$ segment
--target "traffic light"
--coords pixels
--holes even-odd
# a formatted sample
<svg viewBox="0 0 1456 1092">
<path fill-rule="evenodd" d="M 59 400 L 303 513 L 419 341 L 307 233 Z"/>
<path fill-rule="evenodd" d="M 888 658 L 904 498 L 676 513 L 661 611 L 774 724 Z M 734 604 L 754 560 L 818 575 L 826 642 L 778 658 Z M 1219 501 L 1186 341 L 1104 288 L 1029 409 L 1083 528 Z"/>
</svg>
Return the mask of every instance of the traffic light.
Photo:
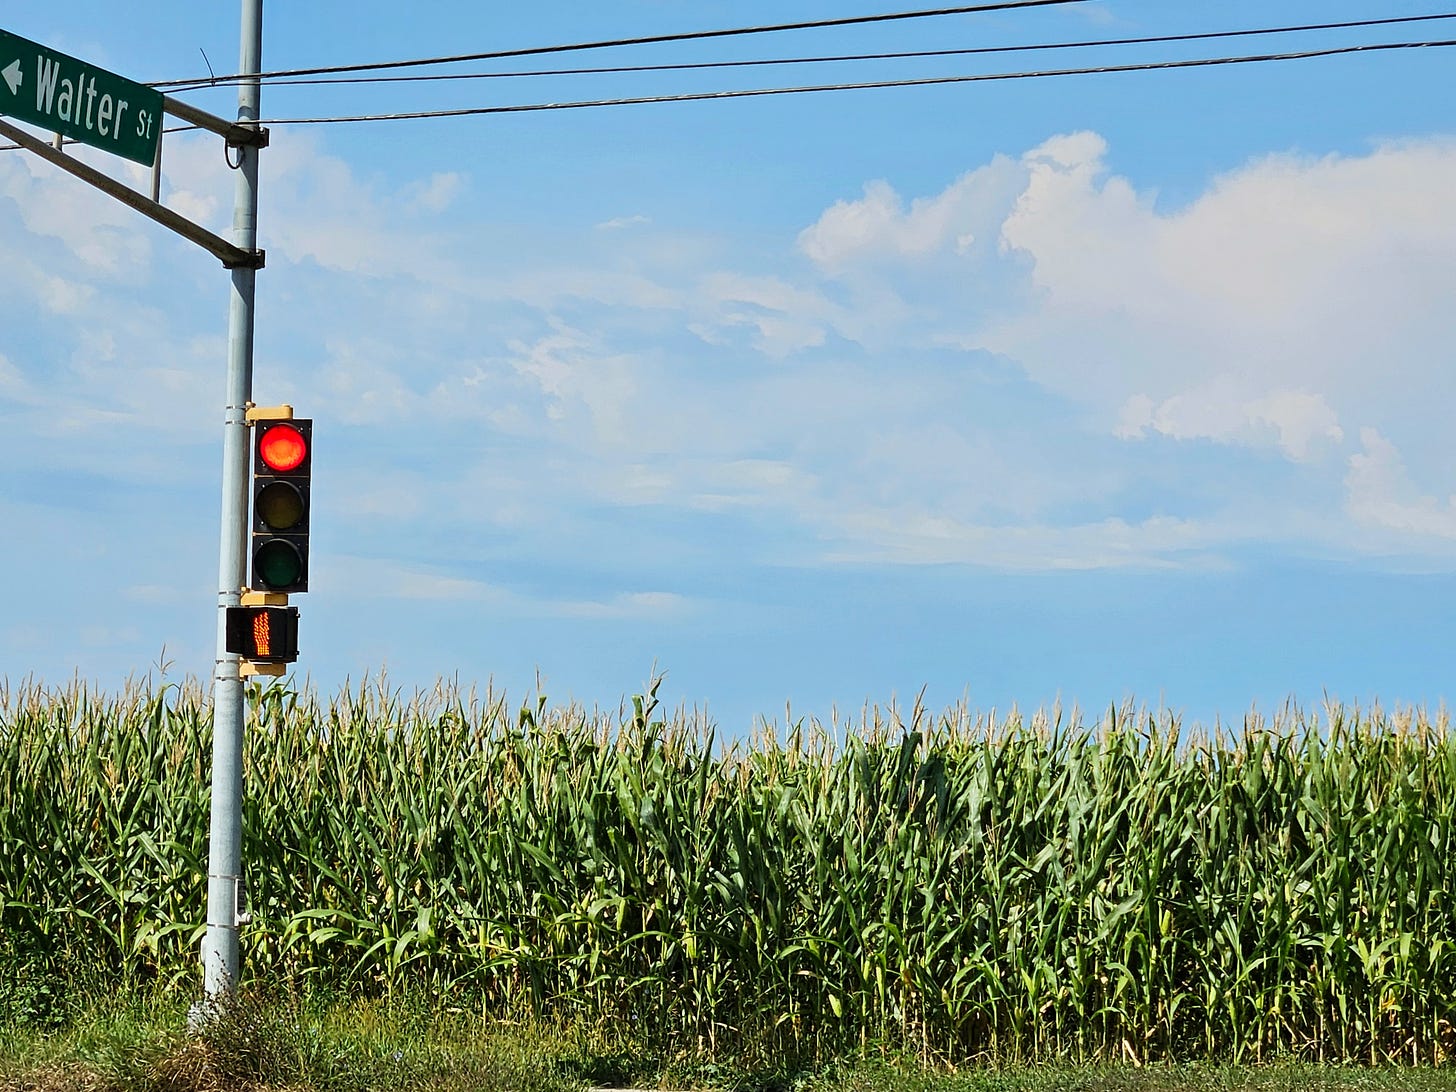
<svg viewBox="0 0 1456 1092">
<path fill-rule="evenodd" d="M 282 593 L 305 592 L 308 586 L 308 548 L 310 511 L 311 443 L 312 420 L 262 420 L 255 425 L 253 451 L 253 490 L 251 552 L 251 587 L 257 590 Z"/>
<path fill-rule="evenodd" d="M 226 614 L 226 651 L 237 654 L 245 661 L 255 664 L 283 664 L 295 662 L 298 657 L 298 608 L 283 606 L 249 606 L 227 607 Z M 270 674 L 273 672 L 256 672 L 260 674 Z"/>
</svg>

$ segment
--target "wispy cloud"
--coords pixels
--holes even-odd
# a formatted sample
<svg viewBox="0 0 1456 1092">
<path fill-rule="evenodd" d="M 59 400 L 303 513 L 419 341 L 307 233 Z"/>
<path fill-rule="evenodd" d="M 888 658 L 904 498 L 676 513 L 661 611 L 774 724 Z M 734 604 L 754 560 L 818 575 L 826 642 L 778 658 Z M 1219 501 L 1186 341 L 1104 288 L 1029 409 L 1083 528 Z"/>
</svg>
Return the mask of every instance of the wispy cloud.
<svg viewBox="0 0 1456 1092">
<path fill-rule="evenodd" d="M 651 218 L 639 214 L 614 218 L 597 224 L 596 228 L 601 231 L 616 231 L 637 226 L 651 224 Z"/>
<path fill-rule="evenodd" d="M 282 134 L 271 151 L 265 227 L 269 296 L 259 302 L 267 349 L 257 372 L 268 399 L 316 407 L 326 466 L 349 488 L 348 526 L 367 540 L 376 519 L 413 513 L 463 557 L 488 529 L 508 528 L 523 557 L 591 527 L 632 528 L 649 508 L 670 528 L 641 549 L 672 551 L 668 536 L 717 535 L 727 549 L 796 563 L 964 564 L 1011 569 L 1207 565 L 1224 551 L 1303 538 L 1339 553 L 1359 528 L 1440 535 L 1446 508 L 1413 494 L 1395 508 L 1375 498 L 1456 458 L 1440 413 L 1456 383 L 1445 364 L 1456 285 L 1456 141 L 1383 145 L 1360 157 L 1268 157 L 1236 167 L 1177 209 L 1111 168 L 1112 151 L 1097 133 L 1071 133 L 974 165 L 941 191 L 909 196 L 874 180 L 769 248 L 659 227 L 645 216 L 621 216 L 531 252 L 483 244 L 502 226 L 455 219 L 466 179 L 442 173 L 380 184 L 304 139 Z M 177 282 L 196 314 L 151 308 L 145 283 L 105 328 L 72 330 L 43 364 L 7 348 L 0 365 L 0 394 L 13 409 L 39 397 L 75 430 L 109 438 L 112 464 L 130 424 L 163 410 L 199 441 L 212 435 L 221 361 L 222 287 Z M 72 256 L 63 274 L 26 273 L 26 293 L 51 312 L 74 310 L 100 288 L 116 294 L 115 266 L 87 264 L 108 221 L 135 236 L 122 250 L 144 265 L 157 245 L 123 219 L 87 208 L 24 221 L 24 240 L 50 239 Z M 168 159 L 168 199 L 214 219 L 232 182 L 225 168 L 185 141 Z M 489 598 L 491 590 L 445 570 L 398 593 Z M 639 609 L 642 591 L 623 585 L 580 607 L 584 614 Z M 0 163 L 0 185 L 35 207 L 31 170 Z M 409 421 L 409 457 L 391 458 L 376 429 Z"/>
<path fill-rule="evenodd" d="M 534 594 L 497 583 L 449 575 L 382 560 L 344 557 L 333 558 L 327 583 L 338 583 L 342 574 L 351 580 L 363 580 L 379 598 L 482 608 L 504 617 L 532 616 L 602 620 L 623 619 L 672 619 L 682 617 L 693 609 L 693 601 L 677 593 L 654 590 L 616 592 L 601 598 Z"/>
<path fill-rule="evenodd" d="M 1393 443 L 1374 428 L 1363 428 L 1360 434 L 1361 450 L 1350 457 L 1345 482 L 1347 491 L 1346 508 L 1352 519 L 1364 529 L 1382 532 L 1377 541 L 1385 550 L 1404 542 L 1408 546 L 1412 536 L 1423 546 L 1420 540 L 1439 539 L 1456 541 L 1456 493 L 1440 498 L 1422 493 L 1413 481 L 1403 458 Z"/>
</svg>

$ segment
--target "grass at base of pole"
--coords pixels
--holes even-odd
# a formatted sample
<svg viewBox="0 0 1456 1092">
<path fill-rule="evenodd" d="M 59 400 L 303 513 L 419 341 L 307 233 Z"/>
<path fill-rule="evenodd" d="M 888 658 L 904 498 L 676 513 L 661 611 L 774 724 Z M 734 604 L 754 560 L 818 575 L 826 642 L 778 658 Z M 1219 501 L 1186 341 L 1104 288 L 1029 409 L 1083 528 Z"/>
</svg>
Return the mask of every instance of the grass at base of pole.
<svg viewBox="0 0 1456 1092">
<path fill-rule="evenodd" d="M 0 1092 L 246 1092 L 269 1089 L 391 1092 L 395 1090 L 510 1092 L 574 1092 L 585 1085 L 572 1063 L 580 1064 L 582 1036 L 566 1030 L 482 1020 L 478 1015 L 452 1012 L 422 999 L 398 999 L 388 1002 L 277 996 L 246 990 L 215 1024 L 195 1036 L 186 1030 L 190 997 L 179 992 L 134 990 L 76 1003 L 62 1024 L 46 1030 L 0 1025 Z"/>
<path fill-rule="evenodd" d="M 44 1031 L 31 1026 L 0 1025 L 0 1092 L 261 1092 L 265 1090 L 354 1092 L 572 1092 L 603 1087 L 751 1092 L 1307 1092 L 1456 1092 L 1456 1070 L 1441 1068 L 1384 1068 L 1281 1062 L 1260 1066 L 1095 1066 L 975 1067 L 954 1071 L 928 1069 L 917 1060 L 868 1046 L 856 1055 L 806 1071 L 766 1068 L 760 1061 L 700 1057 L 687 1043 L 682 1050 L 653 1056 L 621 1029 L 503 1021 L 453 1009 L 436 997 L 365 1001 L 324 996 L 271 996 L 248 990 L 220 1023 L 197 1037 L 185 1032 L 188 1000 L 181 992 L 139 988 L 95 995 L 74 1004 L 62 1022 Z"/>
</svg>

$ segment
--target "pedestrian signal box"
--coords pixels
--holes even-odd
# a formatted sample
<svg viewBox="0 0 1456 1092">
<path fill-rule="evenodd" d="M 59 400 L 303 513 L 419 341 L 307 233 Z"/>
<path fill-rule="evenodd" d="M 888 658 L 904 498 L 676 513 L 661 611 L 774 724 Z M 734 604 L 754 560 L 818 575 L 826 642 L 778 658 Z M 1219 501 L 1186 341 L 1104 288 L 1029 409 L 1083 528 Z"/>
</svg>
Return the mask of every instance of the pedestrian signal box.
<svg viewBox="0 0 1456 1092">
<path fill-rule="evenodd" d="M 297 608 L 281 606 L 242 606 L 226 608 L 226 651 L 239 655 L 243 660 L 258 664 L 283 664 L 295 662 L 298 657 L 298 626 L 299 612 Z"/>
</svg>

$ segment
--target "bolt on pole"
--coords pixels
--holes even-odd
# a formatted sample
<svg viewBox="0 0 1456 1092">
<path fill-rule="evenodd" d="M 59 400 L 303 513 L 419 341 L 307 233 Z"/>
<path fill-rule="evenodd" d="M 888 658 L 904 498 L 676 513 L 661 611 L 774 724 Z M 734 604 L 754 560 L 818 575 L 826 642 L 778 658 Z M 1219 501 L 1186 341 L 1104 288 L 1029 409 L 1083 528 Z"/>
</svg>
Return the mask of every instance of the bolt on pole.
<svg viewBox="0 0 1456 1092">
<path fill-rule="evenodd" d="M 226 608 L 239 606 L 245 578 L 245 552 L 248 524 L 249 428 L 245 416 L 252 389 L 256 268 L 232 268 L 223 454 L 222 501 L 215 672 L 213 683 L 214 732 L 206 930 L 201 947 L 205 1004 L 214 1008 L 232 998 L 240 973 L 239 927 L 244 921 L 242 866 L 242 789 L 244 702 L 239 656 L 227 652 Z M 233 238 L 236 247 L 251 253 L 257 249 L 258 146 L 238 147 Z M 262 0 L 243 0 L 239 73 L 251 77 L 261 72 L 262 34 Z M 244 80 L 239 89 L 238 121 L 245 124 L 260 121 L 260 81 Z"/>
</svg>

